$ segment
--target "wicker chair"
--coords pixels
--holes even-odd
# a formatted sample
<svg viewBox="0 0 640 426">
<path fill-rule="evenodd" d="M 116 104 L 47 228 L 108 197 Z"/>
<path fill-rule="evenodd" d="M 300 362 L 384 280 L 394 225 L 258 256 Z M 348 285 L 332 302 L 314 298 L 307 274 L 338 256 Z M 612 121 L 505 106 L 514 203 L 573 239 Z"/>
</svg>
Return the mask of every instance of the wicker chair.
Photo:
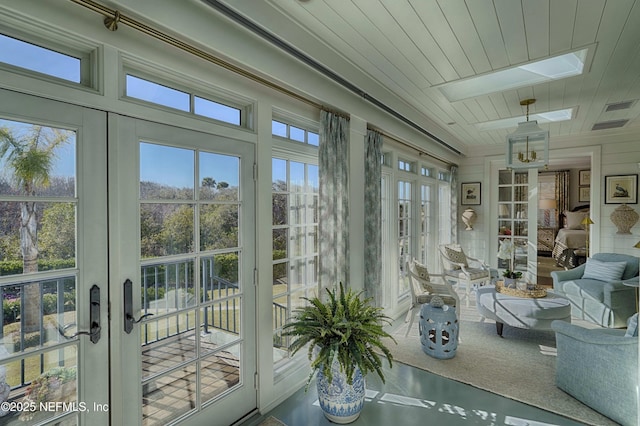
<svg viewBox="0 0 640 426">
<path fill-rule="evenodd" d="M 467 256 L 459 244 L 444 244 L 439 246 L 442 271 L 447 281 L 454 282 L 456 285 L 465 284 L 465 292 L 466 306 L 469 307 L 469 299 L 471 288 L 475 285 L 481 285 L 486 282 L 490 282 L 491 278 L 490 268 L 484 261 Z"/>
<path fill-rule="evenodd" d="M 409 322 L 405 336 L 407 336 L 413 324 L 415 317 L 420 311 L 422 305 L 430 302 L 434 296 L 439 296 L 443 299 L 444 303 L 450 306 L 455 306 L 457 316 L 460 317 L 460 300 L 457 293 L 442 275 L 430 274 L 425 266 L 414 260 L 406 263 L 407 270 L 407 274 L 409 278 L 409 285 L 412 298 L 410 307 L 404 322 Z M 432 282 L 435 277 L 441 278 L 442 283 Z"/>
</svg>

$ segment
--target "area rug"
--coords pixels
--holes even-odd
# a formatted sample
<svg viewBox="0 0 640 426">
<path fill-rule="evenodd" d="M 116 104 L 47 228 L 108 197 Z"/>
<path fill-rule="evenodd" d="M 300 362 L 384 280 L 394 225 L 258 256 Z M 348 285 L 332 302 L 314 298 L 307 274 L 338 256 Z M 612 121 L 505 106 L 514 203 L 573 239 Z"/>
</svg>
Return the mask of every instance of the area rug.
<svg viewBox="0 0 640 426">
<path fill-rule="evenodd" d="M 409 336 L 405 338 L 406 324 L 399 327 L 393 334 L 398 344 L 394 345 L 388 338 L 385 342 L 390 349 L 396 361 L 512 399 L 558 414 L 589 425 L 605 426 L 618 424 L 586 406 L 562 391 L 555 386 L 555 365 L 556 361 L 555 334 L 551 331 L 523 330 L 505 326 L 502 339 L 497 335 L 494 322 L 490 321 L 480 322 L 477 312 L 474 316 L 474 308 L 465 308 L 461 314 L 460 328 L 461 338 L 455 358 L 447 360 L 441 360 L 430 357 L 422 351 L 416 319 Z"/>
<path fill-rule="evenodd" d="M 287 425 L 276 418 L 272 416 L 269 416 L 269 417 L 262 421 L 259 425 L 260 426 L 285 426 Z"/>
</svg>

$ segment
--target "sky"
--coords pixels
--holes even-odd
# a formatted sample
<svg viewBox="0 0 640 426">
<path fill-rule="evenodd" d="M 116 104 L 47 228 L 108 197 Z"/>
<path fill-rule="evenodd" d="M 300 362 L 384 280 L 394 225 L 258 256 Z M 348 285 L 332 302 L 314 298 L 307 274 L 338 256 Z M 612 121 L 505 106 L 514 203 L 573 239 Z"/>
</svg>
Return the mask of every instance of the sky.
<svg viewBox="0 0 640 426">
<path fill-rule="evenodd" d="M 128 96 L 237 125 L 241 125 L 241 110 L 131 75 L 127 75 L 126 88 Z M 140 146 L 140 180 L 181 188 L 194 187 L 195 151 L 142 142 Z M 0 34 L 0 62 L 42 73 L 80 84 L 81 76 L 80 59 L 53 51 Z M 239 179 L 239 158 L 230 156 L 210 153 L 199 153 L 199 182 L 205 177 L 210 177 L 219 182 L 226 182 L 232 186 L 237 186 Z M 75 134 L 68 143 L 58 150 L 52 172 L 52 176 L 75 177 L 76 167 L 74 152 L 76 148 Z M 290 139 L 303 142 L 307 134 L 309 144 L 318 146 L 318 135 L 289 125 Z M 301 184 L 304 179 L 304 172 L 299 163 L 291 162 L 289 172 L 292 183 Z M 286 180 L 286 161 L 273 161 L 273 179 Z M 22 135 L 29 124 L 0 119 L 0 126 L 7 126 Z M 0 176 L 6 178 L 9 171 L 4 159 L 0 159 Z M 278 128 L 278 123 L 274 121 L 274 133 L 286 137 L 286 129 Z M 312 177 L 311 185 L 317 186 L 317 177 Z M 312 167 L 310 175 L 317 174 L 317 167 Z"/>
</svg>

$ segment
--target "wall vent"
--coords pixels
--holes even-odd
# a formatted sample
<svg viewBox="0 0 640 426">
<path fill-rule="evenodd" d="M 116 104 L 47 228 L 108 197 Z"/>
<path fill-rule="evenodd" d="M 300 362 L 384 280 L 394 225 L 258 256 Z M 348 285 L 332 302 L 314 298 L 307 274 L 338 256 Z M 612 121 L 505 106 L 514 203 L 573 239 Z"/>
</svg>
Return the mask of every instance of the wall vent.
<svg viewBox="0 0 640 426">
<path fill-rule="evenodd" d="M 605 112 L 609 112 L 627 109 L 629 109 L 634 105 L 636 101 L 632 100 L 633 101 L 626 101 L 608 104 L 606 104 Z"/>
<path fill-rule="evenodd" d="M 626 119 L 623 119 L 625 120 L 617 120 L 607 121 L 601 122 L 594 124 L 591 130 L 600 130 L 618 128 L 622 127 L 630 120 Z"/>
</svg>

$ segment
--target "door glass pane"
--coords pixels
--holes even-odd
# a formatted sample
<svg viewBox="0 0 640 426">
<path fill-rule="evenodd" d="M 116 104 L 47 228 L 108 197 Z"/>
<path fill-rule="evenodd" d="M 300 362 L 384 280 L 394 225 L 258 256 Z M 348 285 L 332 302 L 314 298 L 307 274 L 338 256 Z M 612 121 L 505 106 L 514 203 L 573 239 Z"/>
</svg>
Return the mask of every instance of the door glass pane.
<svg viewBox="0 0 640 426">
<path fill-rule="evenodd" d="M 147 258 L 178 254 L 192 253 L 194 249 L 194 232 L 193 221 L 194 209 L 193 205 L 148 203 L 140 205 L 141 243 L 141 254 L 143 258 Z"/>
<path fill-rule="evenodd" d="M 78 402 L 76 368 L 78 351 L 76 301 L 77 266 L 76 245 L 78 202 L 76 198 L 76 133 L 68 130 L 0 119 L 0 276 L 11 277 L 0 285 L 3 314 L 0 318 L 0 388 L 0 400 L 32 405 L 33 409 L 20 411 L 0 410 L 2 424 L 30 424 L 66 414 L 61 410 L 42 410 L 40 402 Z M 64 270 L 54 275 L 40 276 L 42 271 Z M 67 419 L 71 425 L 78 422 L 74 414 Z"/>
<path fill-rule="evenodd" d="M 178 416 L 196 409 L 240 384 L 243 340 L 241 322 L 244 299 L 240 275 L 241 253 L 238 248 L 240 244 L 242 204 L 240 182 L 241 163 L 239 157 L 188 149 L 168 147 L 142 142 L 140 148 L 141 227 L 140 234 L 142 257 L 142 308 L 135 318 L 153 313 L 143 319 L 141 330 L 143 405 L 143 425 L 166 424 Z M 179 257 L 190 256 L 188 260 L 176 260 L 167 256 Z M 164 165 L 160 174 L 157 170 L 159 163 Z M 194 194 L 194 182 L 199 186 Z"/>
<path fill-rule="evenodd" d="M 140 143 L 140 198 L 144 200 L 157 199 L 168 200 L 175 199 L 192 200 L 194 196 L 194 151 L 148 143 Z"/>
<path fill-rule="evenodd" d="M 240 168 L 239 170 L 240 158 L 225 155 L 209 153 L 199 153 L 199 164 L 200 200 L 237 201 L 239 198 L 238 187 Z"/>
<path fill-rule="evenodd" d="M 200 238 L 201 250 L 205 251 L 235 247 L 239 246 L 238 233 L 238 205 L 220 204 L 222 205 L 203 205 L 200 209 Z"/>
</svg>

